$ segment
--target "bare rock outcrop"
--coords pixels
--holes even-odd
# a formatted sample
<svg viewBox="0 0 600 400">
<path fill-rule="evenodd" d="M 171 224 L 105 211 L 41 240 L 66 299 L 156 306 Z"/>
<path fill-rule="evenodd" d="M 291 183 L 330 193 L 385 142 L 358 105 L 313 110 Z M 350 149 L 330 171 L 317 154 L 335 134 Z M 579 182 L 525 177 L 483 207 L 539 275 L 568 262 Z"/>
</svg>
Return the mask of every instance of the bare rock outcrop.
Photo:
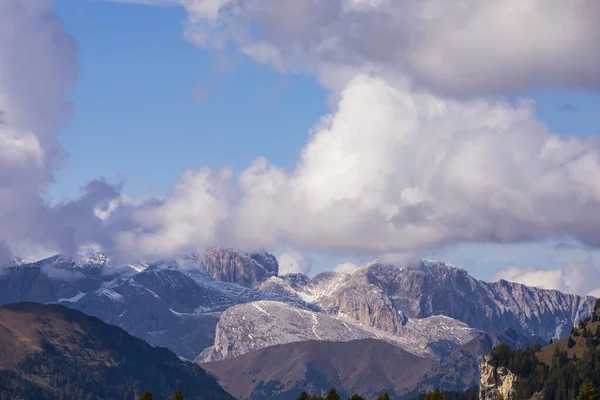
<svg viewBox="0 0 600 400">
<path fill-rule="evenodd" d="M 494 400 L 498 399 L 513 400 L 516 392 L 515 386 L 517 382 L 518 377 L 504 366 L 496 366 L 494 361 L 490 356 L 486 356 L 481 360 L 480 367 L 480 400 Z"/>
<path fill-rule="evenodd" d="M 254 287 L 270 277 L 278 275 L 278 264 L 275 257 L 265 252 L 249 254 L 237 250 L 229 249 L 214 249 L 207 252 L 203 258 L 203 263 L 207 272 L 216 280 L 225 282 L 234 283 L 247 287 Z"/>
</svg>

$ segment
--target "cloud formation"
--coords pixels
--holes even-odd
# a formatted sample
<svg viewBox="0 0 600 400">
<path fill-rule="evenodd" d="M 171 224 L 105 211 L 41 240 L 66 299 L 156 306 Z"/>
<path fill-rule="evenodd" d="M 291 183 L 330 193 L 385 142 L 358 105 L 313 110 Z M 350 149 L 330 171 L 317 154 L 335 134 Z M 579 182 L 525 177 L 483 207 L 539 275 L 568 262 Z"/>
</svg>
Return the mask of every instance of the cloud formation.
<svg viewBox="0 0 600 400">
<path fill-rule="evenodd" d="M 306 275 L 311 272 L 312 266 L 312 262 L 309 256 L 294 250 L 287 250 L 279 256 L 278 260 L 279 266 L 279 274 L 284 275 L 292 273 L 302 273 Z"/>
<path fill-rule="evenodd" d="M 20 254 L 29 254 L 46 249 L 59 249 L 66 252 L 75 252 L 83 242 L 100 240 L 102 227 L 92 210 L 118 195 L 118 190 L 101 180 L 91 183 L 84 189 L 80 198 L 67 200 L 57 205 L 49 205 L 40 195 L 46 186 L 53 181 L 53 172 L 64 160 L 65 153 L 55 134 L 64 126 L 72 111 L 70 94 L 77 82 L 78 73 L 77 48 L 75 40 L 66 33 L 63 25 L 53 11 L 53 0 L 25 0 L 0 2 L 0 211 L 0 242 L 2 246 L 1 257 L 5 259 Z"/>
<path fill-rule="evenodd" d="M 186 35 L 201 46 L 221 48 L 233 41 L 241 51 L 277 69 L 313 73 L 335 93 L 333 110 L 315 125 L 293 171 L 283 170 L 260 157 L 236 178 L 226 169 L 214 171 L 203 167 L 187 170 L 165 196 L 132 203 L 118 187 L 99 179 L 87 185 L 79 197 L 49 206 L 40 195 L 65 157 L 56 135 L 70 114 L 70 93 L 77 80 L 77 47 L 52 10 L 51 0 L 0 3 L 0 229 L 1 257 L 9 253 L 27 256 L 36 249 L 73 253 L 96 244 L 121 260 L 155 259 L 214 246 L 232 246 L 247 249 L 286 246 L 308 250 L 370 255 L 409 254 L 463 242 L 518 242 L 570 236 L 595 247 L 600 243 L 598 207 L 600 202 L 598 135 L 585 138 L 553 135 L 535 116 L 535 104 L 524 100 L 515 105 L 490 95 L 544 87 L 597 88 L 600 81 L 599 27 L 590 19 L 600 11 L 598 2 L 545 0 L 492 2 L 462 0 L 459 5 L 445 1 L 334 0 L 317 2 L 306 0 L 183 0 L 190 17 Z M 293 252 L 283 254 L 284 271 L 310 271 L 310 261 Z M 530 275 L 514 273 L 521 280 Z"/>
<path fill-rule="evenodd" d="M 442 246 L 465 242 L 488 242 L 509 243 L 570 236 L 595 247 L 600 241 L 596 228 L 600 222 L 594 211 L 600 207 L 600 185 L 592 176 L 600 176 L 600 160 L 596 136 L 586 139 L 553 135 L 534 115 L 534 104 L 524 101 L 515 106 L 504 100 L 458 100 L 413 89 L 409 84 L 392 86 L 380 78 L 362 74 L 351 81 L 341 95 L 337 110 L 324 118 L 314 129 L 294 171 L 288 172 L 272 165 L 266 159 L 258 159 L 233 182 L 228 173 L 213 173 L 205 169 L 188 172 L 165 199 L 133 209 L 135 230 L 121 233 L 119 247 L 124 251 L 133 248 L 140 254 L 149 252 L 165 254 L 217 243 L 224 243 L 245 248 L 274 247 L 288 243 L 304 249 L 360 254 L 409 254 Z"/>
<path fill-rule="evenodd" d="M 332 270 L 339 273 L 343 273 L 352 274 L 358 271 L 361 267 L 355 264 L 351 263 L 342 263 L 344 264 L 339 264 Z"/>
<path fill-rule="evenodd" d="M 513 266 L 498 272 L 493 279 L 497 281 L 502 279 L 545 289 L 554 289 L 565 293 L 569 293 L 581 295 L 588 295 L 600 297 L 600 270 L 593 265 L 593 260 L 589 258 L 583 262 L 573 263 L 562 269 L 552 270 L 539 269 L 532 266 L 521 268 Z"/>
<path fill-rule="evenodd" d="M 444 0 L 336 0 L 324 1 L 302 0 L 180 0 L 190 15 L 187 37 L 200 46 L 222 48 L 232 41 L 243 52 L 259 62 L 290 71 L 316 73 L 327 86 L 339 89 L 358 72 L 376 73 L 390 80 L 409 77 L 418 83 L 442 93 L 465 94 L 513 93 L 532 88 L 600 88 L 600 30 L 595 17 L 600 14 L 600 3 L 593 0 L 533 0 L 529 1 L 513 0 L 485 2 L 470 0 L 451 2 Z"/>
</svg>

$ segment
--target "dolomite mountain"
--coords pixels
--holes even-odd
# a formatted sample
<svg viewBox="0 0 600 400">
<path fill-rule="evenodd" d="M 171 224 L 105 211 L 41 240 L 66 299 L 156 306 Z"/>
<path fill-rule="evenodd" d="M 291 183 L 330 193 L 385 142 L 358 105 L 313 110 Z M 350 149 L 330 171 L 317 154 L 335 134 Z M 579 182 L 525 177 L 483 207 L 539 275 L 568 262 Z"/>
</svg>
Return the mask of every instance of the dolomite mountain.
<svg viewBox="0 0 600 400">
<path fill-rule="evenodd" d="M 234 305 L 260 300 L 273 300 L 290 303 L 299 308 L 318 309 L 318 307 L 299 299 L 261 291 L 247 287 L 259 284 L 254 279 L 264 271 L 277 271 L 277 265 L 272 256 L 264 253 L 248 254 L 233 250 L 214 250 L 201 257 L 197 255 L 186 255 L 168 260 L 122 267 L 111 266 L 108 259 L 99 253 L 90 257 L 76 257 L 56 256 L 40 261 L 15 263 L 0 269 L 0 304 L 22 302 L 59 303 L 97 317 L 108 323 L 116 325 L 154 345 L 169 348 L 182 357 L 193 359 L 205 348 L 214 343 L 215 331 L 221 312 Z M 205 267 L 205 260 L 215 272 L 220 256 L 223 260 L 223 270 L 233 273 L 218 275 L 222 280 L 215 280 Z M 260 261 L 271 263 L 263 266 Z"/>
<path fill-rule="evenodd" d="M 444 356 L 482 332 L 492 333 L 511 328 L 527 338 L 536 335 L 546 340 L 563 336 L 578 319 L 591 313 L 595 299 L 538 289 L 504 281 L 492 283 L 478 281 L 461 269 L 440 262 L 426 261 L 407 267 L 370 263 L 352 275 L 332 272 L 321 274 L 311 279 L 301 274 L 278 276 L 277 260 L 268 253 L 246 253 L 229 249 L 215 249 L 202 256 L 190 254 L 163 261 L 116 267 L 101 253 L 88 258 L 57 256 L 36 262 L 19 261 L 0 269 L 0 304 L 29 301 L 44 303 L 60 303 L 98 317 L 156 345 L 168 347 L 182 357 L 193 359 L 202 353 L 205 361 L 236 356 L 255 349 L 304 340 L 326 340 L 347 341 L 362 338 L 377 338 L 394 344 L 410 353 L 437 358 Z M 269 318 L 255 306 L 272 309 Z M 242 311 L 247 320 L 231 317 Z"/>
<path fill-rule="evenodd" d="M 492 283 L 480 281 L 472 277 L 463 269 L 442 262 L 425 260 L 416 265 L 403 267 L 373 262 L 351 275 L 332 272 L 318 275 L 313 279 L 298 275 L 270 278 L 259 287 L 263 290 L 283 294 L 310 302 L 322 308 L 326 314 L 348 317 L 366 326 L 394 334 L 402 331 L 407 319 L 420 319 L 438 315 L 446 316 L 465 323 L 469 326 L 485 332 L 494 333 L 510 328 L 525 336 L 537 336 L 546 341 L 565 336 L 576 321 L 592 314 L 595 298 L 588 296 L 584 297 L 531 287 L 503 280 Z"/>
<path fill-rule="evenodd" d="M 379 339 L 394 345 L 411 354 L 435 358 L 440 358 L 454 348 L 470 341 L 482 333 L 478 330 L 470 328 L 465 324 L 444 316 L 436 316 L 423 319 L 407 319 L 401 334 L 396 335 L 361 326 L 359 322 L 351 318 L 330 316 L 326 314 L 305 309 L 301 310 L 292 305 L 273 301 L 259 301 L 231 307 L 223 313 L 217 326 L 214 345 L 206 349 L 196 358 L 195 362 L 204 363 L 233 358 L 260 349 L 282 344 L 315 340 L 320 341 L 346 342 L 363 339 Z"/>
</svg>

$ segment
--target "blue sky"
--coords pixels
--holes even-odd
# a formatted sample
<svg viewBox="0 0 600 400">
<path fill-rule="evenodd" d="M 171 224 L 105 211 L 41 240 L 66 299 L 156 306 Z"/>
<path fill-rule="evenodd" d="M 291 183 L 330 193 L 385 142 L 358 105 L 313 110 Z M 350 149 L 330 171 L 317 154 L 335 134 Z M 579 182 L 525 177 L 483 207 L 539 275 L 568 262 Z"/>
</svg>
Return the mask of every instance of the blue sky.
<svg viewBox="0 0 600 400">
<path fill-rule="evenodd" d="M 57 174 L 57 181 L 49 194 L 53 197 L 72 196 L 88 181 L 100 175 L 114 181 L 125 181 L 126 191 L 132 195 L 166 191 L 185 169 L 205 165 L 218 168 L 228 166 L 237 171 L 247 167 L 256 156 L 263 156 L 282 167 L 293 168 L 300 150 L 306 143 L 309 129 L 326 111 L 326 91 L 310 77 L 276 73 L 244 56 L 233 53 L 220 55 L 200 50 L 184 40 L 182 33 L 185 14 L 182 8 L 109 3 L 90 1 L 58 0 L 56 9 L 67 29 L 76 39 L 79 45 L 80 79 L 74 95 L 75 113 L 61 139 L 70 154 L 68 164 Z"/>
<path fill-rule="evenodd" d="M 216 168 L 227 166 L 241 172 L 258 156 L 264 156 L 274 164 L 292 170 L 307 140 L 309 130 L 327 111 L 327 91 L 311 76 L 277 72 L 233 51 L 223 54 L 200 49 L 186 41 L 182 34 L 186 13 L 181 7 L 157 7 L 89 1 L 58 0 L 55 9 L 69 32 L 76 38 L 79 48 L 80 77 L 74 96 L 75 112 L 60 138 L 69 154 L 68 162 L 57 172 L 55 184 L 49 190 L 48 197 L 54 200 L 75 195 L 85 183 L 99 176 L 125 184 L 125 191 L 131 195 L 164 194 L 185 169 L 206 165 Z M 547 123 L 552 132 L 584 134 L 595 132 L 600 121 L 599 96 L 594 92 L 536 91 L 513 96 L 535 99 L 539 119 Z M 484 258 L 490 251 L 479 245 L 468 245 L 432 254 L 462 265 L 485 263 L 486 268 L 475 269 L 474 273 L 488 277 L 490 272 L 503 267 L 512 260 Z M 343 258 L 318 256 L 314 260 L 316 271 L 327 268 Z M 512 263 L 527 265 L 541 261 L 537 249 L 532 257 L 521 257 Z M 550 268 L 559 266 L 564 260 L 555 262 L 550 258 L 542 261 Z M 549 247 L 539 245 L 530 245 L 532 249 Z M 365 260 L 350 258 L 358 263 Z"/>
</svg>

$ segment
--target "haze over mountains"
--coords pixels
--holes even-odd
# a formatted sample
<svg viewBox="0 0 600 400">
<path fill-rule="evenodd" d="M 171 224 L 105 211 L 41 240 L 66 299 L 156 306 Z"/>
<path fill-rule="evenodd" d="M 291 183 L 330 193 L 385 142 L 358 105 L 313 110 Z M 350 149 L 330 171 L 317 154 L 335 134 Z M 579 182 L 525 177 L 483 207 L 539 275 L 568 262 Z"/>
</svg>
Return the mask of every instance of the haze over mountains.
<svg viewBox="0 0 600 400">
<path fill-rule="evenodd" d="M 28 301 L 61 304 L 97 317 L 153 344 L 169 348 L 180 356 L 206 366 L 226 385 L 233 385 L 224 371 L 243 364 L 255 379 L 249 387 L 236 382 L 234 391 L 241 396 L 260 397 L 267 393 L 285 396 L 306 389 L 338 384 L 341 376 L 354 376 L 351 370 L 343 369 L 334 375 L 329 368 L 344 364 L 342 355 L 354 351 L 359 358 L 391 346 L 405 359 L 416 356 L 423 368 L 411 376 L 409 384 L 398 377 L 385 381 L 397 395 L 408 395 L 419 387 L 465 388 L 477 381 L 477 358 L 489 351 L 493 343 L 508 342 L 517 347 L 564 337 L 575 322 L 592 312 L 595 299 L 535 288 L 505 281 L 489 283 L 474 279 L 465 270 L 437 261 L 421 261 L 415 265 L 397 266 L 373 262 L 353 273 L 326 272 L 311 278 L 301 274 L 278 276 L 277 259 L 266 252 L 250 254 L 230 249 L 215 249 L 202 256 L 189 254 L 162 261 L 117 267 L 101 254 L 85 258 L 57 256 L 36 262 L 11 263 L 0 272 L 0 304 Z M 301 370 L 281 359 L 281 368 L 269 369 L 266 365 L 273 360 L 275 346 L 307 367 Z M 331 366 L 310 368 L 321 351 L 330 352 Z M 371 390 L 371 386 L 344 386 L 349 393 L 358 389 Z M 337 347 L 321 347 L 324 342 L 338 343 Z M 321 378 L 315 381 L 309 371 L 317 372 Z"/>
</svg>

